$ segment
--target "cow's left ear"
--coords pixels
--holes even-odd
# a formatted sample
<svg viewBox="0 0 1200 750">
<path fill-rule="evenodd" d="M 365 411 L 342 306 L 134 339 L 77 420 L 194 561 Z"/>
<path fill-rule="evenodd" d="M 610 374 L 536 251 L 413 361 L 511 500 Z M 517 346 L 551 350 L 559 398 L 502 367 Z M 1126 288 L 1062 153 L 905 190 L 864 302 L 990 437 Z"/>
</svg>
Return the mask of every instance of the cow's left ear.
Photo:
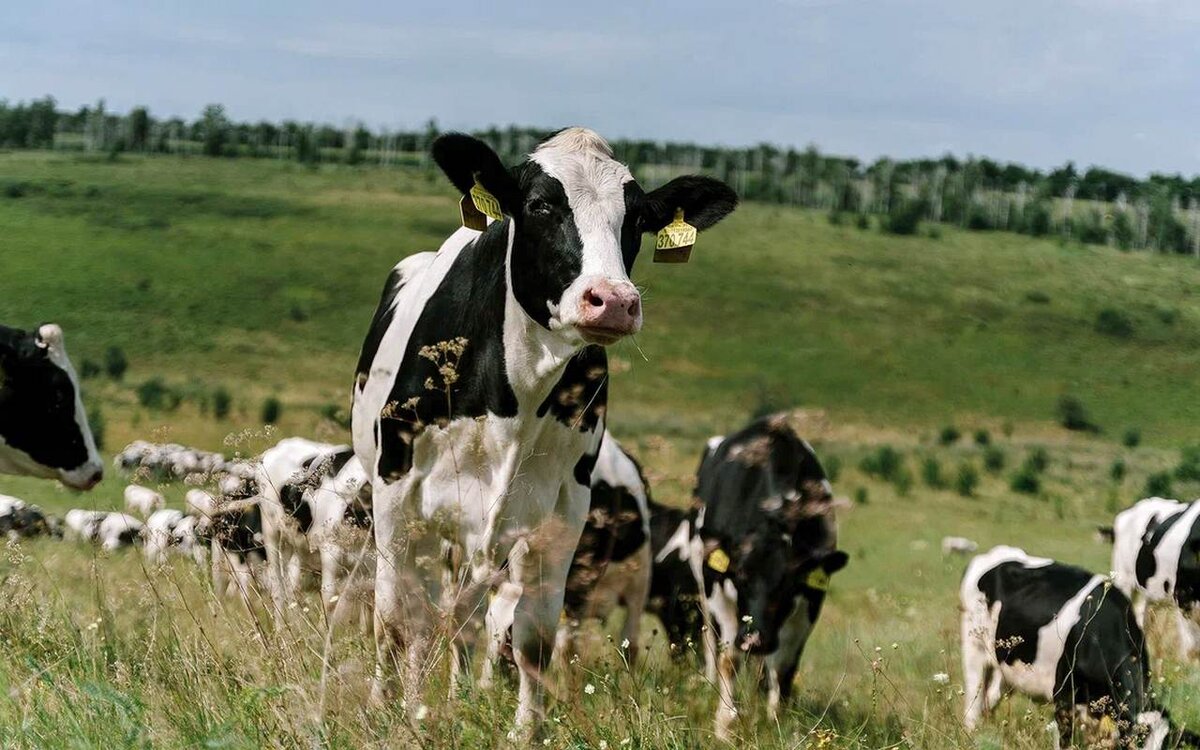
<svg viewBox="0 0 1200 750">
<path fill-rule="evenodd" d="M 498 155 L 483 141 L 461 133 L 450 133 L 435 139 L 431 149 L 433 158 L 452 183 L 462 194 L 467 195 L 476 181 L 496 198 L 503 213 L 512 216 L 518 209 L 521 203 L 519 186 L 514 176 L 505 168 Z"/>
<path fill-rule="evenodd" d="M 821 566 L 827 574 L 831 575 L 841 570 L 847 565 L 849 558 L 847 553 L 841 550 L 835 550 L 824 557 L 821 561 Z"/>
<path fill-rule="evenodd" d="M 730 187 L 721 181 L 706 176 L 688 175 L 676 178 L 648 194 L 642 210 L 642 225 L 645 232 L 657 232 L 672 221 L 677 209 L 682 209 L 685 222 L 702 231 L 715 225 L 731 213 L 738 205 L 738 197 Z"/>
</svg>

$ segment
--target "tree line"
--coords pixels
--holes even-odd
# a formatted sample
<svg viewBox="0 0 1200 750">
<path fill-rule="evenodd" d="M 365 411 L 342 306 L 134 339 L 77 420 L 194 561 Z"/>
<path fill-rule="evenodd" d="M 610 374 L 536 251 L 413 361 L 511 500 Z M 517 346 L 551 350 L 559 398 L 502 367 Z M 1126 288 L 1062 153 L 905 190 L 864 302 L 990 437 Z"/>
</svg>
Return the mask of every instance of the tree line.
<svg viewBox="0 0 1200 750">
<path fill-rule="evenodd" d="M 728 181 L 744 199 L 822 209 L 838 222 L 842 214 L 877 215 L 881 226 L 901 234 L 918 231 L 921 222 L 941 222 L 975 230 L 1011 230 L 1038 236 L 1055 234 L 1087 243 L 1109 244 L 1123 248 L 1200 254 L 1200 177 L 1153 173 L 1142 179 L 1094 165 L 1081 171 L 1072 163 L 1046 171 L 980 157 L 897 160 L 882 158 L 868 164 L 855 158 L 821 153 L 815 146 L 799 149 L 766 144 L 737 148 L 622 138 L 611 142 L 617 157 L 628 164 L 641 182 L 654 186 L 683 171 L 701 171 Z M 75 111 L 61 111 L 51 96 L 25 103 L 0 100 L 0 147 L 80 150 L 118 155 L 123 151 L 293 160 L 307 164 L 332 163 L 433 168 L 426 153 L 439 128 L 433 119 L 419 129 L 370 129 L 361 122 L 345 127 L 293 121 L 236 122 L 220 104 L 207 105 L 194 120 L 155 117 L 143 106 L 122 114 L 108 111 L 103 100 Z M 510 163 L 520 159 L 553 131 L 517 126 L 491 127 L 474 132 Z"/>
</svg>

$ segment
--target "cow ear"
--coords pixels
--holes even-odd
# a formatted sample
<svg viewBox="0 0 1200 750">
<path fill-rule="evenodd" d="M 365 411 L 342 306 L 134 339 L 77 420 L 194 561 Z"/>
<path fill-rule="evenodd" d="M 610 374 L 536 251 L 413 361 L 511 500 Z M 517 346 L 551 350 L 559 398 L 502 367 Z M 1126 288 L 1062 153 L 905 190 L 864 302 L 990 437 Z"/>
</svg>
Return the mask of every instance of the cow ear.
<svg viewBox="0 0 1200 750">
<path fill-rule="evenodd" d="M 451 133 L 440 137 L 434 141 L 431 149 L 433 158 L 455 187 L 464 195 L 468 194 L 476 181 L 499 201 L 501 209 L 507 215 L 514 215 L 520 204 L 520 191 L 517 181 L 505 167 L 496 153 L 483 141 L 461 133 Z"/>
<path fill-rule="evenodd" d="M 732 212 L 738 204 L 738 197 L 730 187 L 721 181 L 706 176 L 689 175 L 676 178 L 648 194 L 642 212 L 642 225 L 645 232 L 657 232 L 673 220 L 676 209 L 682 209 L 686 222 L 701 231 L 712 227 Z"/>
<path fill-rule="evenodd" d="M 835 550 L 823 558 L 821 562 L 821 566 L 827 574 L 831 575 L 841 570 L 847 565 L 849 558 L 847 553 L 841 550 Z"/>
</svg>

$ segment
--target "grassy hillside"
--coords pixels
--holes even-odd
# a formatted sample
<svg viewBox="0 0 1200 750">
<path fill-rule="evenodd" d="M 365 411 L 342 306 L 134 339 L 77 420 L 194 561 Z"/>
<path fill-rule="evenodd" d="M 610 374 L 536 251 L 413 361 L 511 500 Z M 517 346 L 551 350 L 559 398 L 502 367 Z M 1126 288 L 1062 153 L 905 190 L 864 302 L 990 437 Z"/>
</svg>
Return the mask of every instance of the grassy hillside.
<svg viewBox="0 0 1200 750">
<path fill-rule="evenodd" d="M 1108 549 L 1091 541 L 1093 527 L 1139 495 L 1148 475 L 1177 463 L 1176 447 L 1192 440 L 1200 397 L 1191 386 L 1198 342 L 1200 267 L 1185 259 L 1059 245 L 1011 235 L 942 231 L 940 238 L 898 238 L 831 224 L 820 214 L 749 204 L 701 240 L 688 266 L 638 265 L 634 279 L 646 289 L 647 330 L 615 353 L 611 424 L 642 456 L 661 500 L 685 503 L 702 437 L 737 427 L 756 409 L 798 405 L 813 411 L 809 433 L 853 506 L 842 515 L 841 543 L 851 554 L 802 663 L 798 705 L 776 726 L 748 707 L 740 732 L 761 747 L 960 747 L 972 744 L 959 727 L 956 585 L 963 561 L 940 557 L 940 537 L 959 533 L 987 545 L 1004 542 L 1106 571 Z M 253 453 L 282 433 L 346 438 L 329 414 L 344 408 L 354 359 L 388 267 L 408 253 L 434 248 L 456 224 L 455 199 L 437 177 L 414 173 L 229 160 L 124 158 L 114 163 L 55 155 L 0 153 L 0 322 L 60 321 L 77 366 L 118 345 L 132 363 L 122 383 L 100 376 L 86 382 L 86 400 L 102 409 L 110 452 L 137 436 Z M 515 704 L 510 690 L 438 706 L 424 736 L 410 734 L 395 713 L 363 712 L 363 678 L 371 663 L 362 638 L 346 637 L 341 665 L 322 680 L 323 628 L 316 611 L 298 610 L 290 631 L 275 635 L 214 600 L 187 564 L 146 571 L 132 554 L 99 557 L 89 549 L 41 541 L 11 546 L 1 563 L 0 744 L 32 746 L 494 746 Z M 661 639 L 652 639 L 652 668 L 625 673 L 616 646 L 596 636 L 589 659 L 558 671 L 553 747 L 706 747 L 715 694 L 692 667 L 663 665 Z M 1049 712 L 1012 700 L 980 736 L 980 747 L 1046 747 Z M 52 508 L 117 506 L 123 479 L 113 475 L 86 497 L 47 483 L 0 477 L 0 493 L 19 495 Z M 1180 719 L 1200 723 L 1200 678 L 1195 667 L 1157 660 L 1167 701 Z M 1054 425 L 1054 404 L 1065 392 L 1080 397 L 1104 433 L 1083 437 Z M 139 406 L 136 386 L 159 376 L 185 400 L 173 411 Z M 1032 495 L 1010 489 L 1018 465 L 1041 448 L 1049 460 Z M 883 478 L 862 468 L 882 445 L 897 450 L 903 469 Z M 1118 337 L 1095 329 L 1105 307 L 1129 316 L 1133 330 Z M 279 430 L 264 434 L 258 416 L 267 395 L 285 406 Z M 234 395 L 234 411 L 224 420 L 211 416 L 213 390 L 222 385 Z M 1130 426 L 1140 429 L 1147 445 L 1124 449 L 1117 440 Z M 960 474 L 980 478 L 968 497 L 953 489 Z M 967 435 L 945 446 L 936 438 L 951 423 Z M 986 429 L 993 470 L 972 434 Z M 937 671 L 953 676 L 948 688 L 930 681 Z M 183 486 L 165 488 L 181 506 Z M 1111 478 L 1118 459 L 1128 474 Z"/>
</svg>

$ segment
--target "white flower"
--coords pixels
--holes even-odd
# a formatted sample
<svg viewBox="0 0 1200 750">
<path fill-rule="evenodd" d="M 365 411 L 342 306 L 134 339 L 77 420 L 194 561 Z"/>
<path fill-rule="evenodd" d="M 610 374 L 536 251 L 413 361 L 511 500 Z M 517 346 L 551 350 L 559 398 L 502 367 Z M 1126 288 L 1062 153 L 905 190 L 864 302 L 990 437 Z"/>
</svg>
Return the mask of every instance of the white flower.
<svg viewBox="0 0 1200 750">
<path fill-rule="evenodd" d="M 594 685 L 590 683 L 585 685 L 584 690 L 585 694 L 589 695 L 593 695 L 595 693 L 596 689 Z"/>
<path fill-rule="evenodd" d="M 427 706 L 421 705 L 418 709 L 416 713 L 415 718 L 418 722 L 422 721 L 426 718 L 428 711 Z"/>
<path fill-rule="evenodd" d="M 630 643 L 629 639 L 623 639 L 620 646 L 622 650 L 625 650 L 629 648 L 630 644 Z"/>
<path fill-rule="evenodd" d="M 744 623 L 749 623 L 753 621 L 753 617 L 749 615 L 744 615 L 746 616 L 742 616 L 741 621 Z"/>
<path fill-rule="evenodd" d="M 601 739 L 598 744 L 599 750 L 607 750 L 608 746 L 607 740 Z"/>
<path fill-rule="evenodd" d="M 932 679 L 936 684 L 943 685 L 947 685 L 950 681 L 950 676 L 946 673 L 940 672 L 933 675 Z"/>
</svg>

